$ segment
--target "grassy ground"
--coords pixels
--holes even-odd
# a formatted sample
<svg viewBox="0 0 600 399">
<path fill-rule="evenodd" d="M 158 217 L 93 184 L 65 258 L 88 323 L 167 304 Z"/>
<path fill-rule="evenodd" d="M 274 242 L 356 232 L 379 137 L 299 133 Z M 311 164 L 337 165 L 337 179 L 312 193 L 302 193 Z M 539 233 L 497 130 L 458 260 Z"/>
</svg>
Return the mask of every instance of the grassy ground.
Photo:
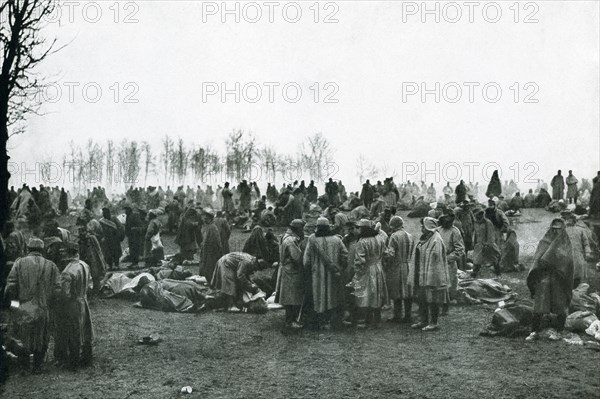
<svg viewBox="0 0 600 399">
<path fill-rule="evenodd" d="M 189 398 L 276 398 L 291 397 L 336 398 L 365 397 L 456 398 L 600 398 L 600 380 L 598 372 L 600 353 L 562 342 L 538 342 L 527 345 L 523 339 L 493 338 L 480 337 L 479 333 L 492 317 L 493 308 L 483 306 L 455 307 L 441 322 L 442 330 L 432 333 L 415 331 L 406 326 L 385 324 L 380 329 L 350 330 L 339 332 L 302 332 L 284 335 L 281 311 L 272 311 L 265 315 L 233 314 L 213 312 L 201 314 L 174 314 L 134 308 L 131 302 L 120 300 L 93 300 L 91 307 L 96 333 L 94 366 L 77 372 L 58 370 L 50 366 L 44 375 L 11 376 L 3 394 L 11 398 L 167 398 L 185 396 L 179 393 L 182 386 L 192 386 L 194 391 Z M 526 264 L 553 216 L 543 211 L 529 211 L 522 218 L 522 223 L 516 225 L 523 258 Z M 502 276 L 501 281 L 516 290 L 521 298 L 528 298 L 524 272 Z M 137 338 L 152 332 L 158 332 L 164 341 L 155 347 L 136 345 Z M 235 231 L 232 241 L 232 249 L 240 248 L 247 235 Z M 418 220 L 407 220 L 407 229 L 417 235 Z M 593 272 L 592 286 L 598 287 L 598 276 Z M 167 248 L 172 248 L 171 239 L 166 238 Z"/>
</svg>

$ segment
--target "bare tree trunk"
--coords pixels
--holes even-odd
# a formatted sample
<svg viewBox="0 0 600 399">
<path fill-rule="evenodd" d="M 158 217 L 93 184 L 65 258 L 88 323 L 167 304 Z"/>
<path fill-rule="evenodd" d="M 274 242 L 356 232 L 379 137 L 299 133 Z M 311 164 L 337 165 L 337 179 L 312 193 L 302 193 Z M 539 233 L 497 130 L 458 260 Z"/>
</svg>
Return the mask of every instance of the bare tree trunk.
<svg viewBox="0 0 600 399">
<path fill-rule="evenodd" d="M 8 192 L 8 186 L 10 177 L 10 173 L 8 170 L 8 162 L 10 159 L 7 150 L 8 132 L 6 120 L 1 119 L 6 119 L 1 116 L 7 114 L 0 109 L 0 228 L 4 229 L 5 222 L 9 219 L 10 206 Z"/>
</svg>

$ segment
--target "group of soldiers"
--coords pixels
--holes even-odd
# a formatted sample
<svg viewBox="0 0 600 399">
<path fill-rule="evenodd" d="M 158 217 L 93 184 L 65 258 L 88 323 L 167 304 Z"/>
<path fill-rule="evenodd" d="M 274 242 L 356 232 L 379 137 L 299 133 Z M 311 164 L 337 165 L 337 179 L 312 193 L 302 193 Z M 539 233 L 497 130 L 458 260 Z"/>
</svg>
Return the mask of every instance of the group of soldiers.
<svg viewBox="0 0 600 399">
<path fill-rule="evenodd" d="M 367 324 L 377 325 L 381 320 L 381 308 L 391 303 L 394 316 L 390 321 L 412 323 L 412 305 L 415 300 L 419 305 L 419 320 L 411 326 L 428 331 L 439 329 L 438 316 L 448 312 L 449 306 L 457 301 L 458 268 L 466 268 L 467 252 L 473 250 L 474 277 L 485 264 L 493 266 L 496 274 L 500 274 L 501 252 L 504 236 L 509 230 L 508 220 L 502 211 L 496 208 L 494 200 L 490 200 L 488 207 L 463 205 L 455 208 L 441 207 L 429 211 L 427 216 L 421 219 L 421 230 L 416 240 L 404 227 L 404 220 L 395 214 L 397 209 L 386 207 L 377 218 L 353 220 L 336 213 L 333 218 L 319 217 L 313 234 L 305 234 L 305 222 L 299 219 L 293 221 L 281 240 L 277 301 L 286 307 L 286 324 L 292 328 L 301 328 L 302 310 L 309 319 L 312 313 L 325 328 L 345 324 L 363 327 Z"/>
<path fill-rule="evenodd" d="M 409 233 L 397 211 L 402 208 L 403 193 L 409 192 L 414 213 L 426 198 L 411 194 L 415 183 L 395 184 L 392 177 L 373 186 L 367 180 L 359 193 L 348 193 L 340 181 L 329 180 L 321 197 L 314 182 L 285 184 L 279 191 L 270 183 L 263 197 L 256 183 L 242 182 L 233 190 L 227 182 L 214 193 L 211 188 L 161 193 L 157 188 L 129 189 L 124 200 L 113 206 L 102 188 L 93 188 L 77 216 L 77 235 L 58 225 L 57 218 L 67 212 L 68 193 L 55 189 L 23 187 L 13 198 L 13 219 L 5 225 L 2 248 L 10 273 L 3 274 L 4 298 L 16 310 L 12 333 L 33 356 L 33 369 L 39 372 L 51 335 L 56 341 L 54 357 L 59 364 L 77 368 L 92 361 L 92 323 L 86 296 L 98 293 L 105 272 L 125 261 L 135 267 L 143 257 L 146 266 L 159 265 L 164 256 L 160 235 L 164 228 L 158 216 L 167 212 L 166 232 L 174 232 L 180 249 L 178 261 L 193 260 L 199 254 L 200 274 L 228 299 L 227 306 L 240 302 L 244 293 L 252 298 L 266 282 L 255 283 L 253 273 L 276 263 L 276 273 L 271 280 L 276 302 L 285 307 L 285 325 L 294 330 L 305 326 L 329 329 L 349 325 L 359 328 L 380 323 L 382 307 L 391 306 L 394 314 L 390 321 L 408 323 L 427 332 L 439 329 L 439 319 L 457 299 L 458 269 L 466 269 L 468 260 L 473 261 L 472 277 L 478 276 L 483 266 L 491 266 L 496 274 L 518 264 L 518 244 L 515 231 L 511 229 L 507 214 L 527 205 L 527 196 L 521 201 L 517 186 L 511 188 L 514 194 L 506 200 L 497 188 L 496 176 L 489 185 L 487 207 L 478 202 L 471 187 L 462 182 L 455 189 L 444 187 L 444 197 L 422 209 L 420 232 Z M 567 179 L 567 201 L 573 200 L 570 209 L 561 208 L 561 218 L 556 219 L 540 244 L 528 283 L 536 299 L 534 334 L 539 330 L 539 315 L 560 308 L 559 327 L 564 324 L 564 306 L 569 298 L 568 290 L 587 278 L 587 264 L 596 248 L 596 236 L 571 210 L 582 198 L 573 194 L 572 172 Z M 229 243 L 232 228 L 239 221 L 252 233 L 242 251 L 230 251 Z M 589 201 L 589 216 L 600 215 L 600 174 L 594 178 Z M 555 177 L 551 201 L 562 201 L 564 196 Z M 279 240 L 270 228 L 281 224 L 288 229 Z M 568 262 L 559 264 L 561 252 L 555 248 L 568 246 Z M 32 204 L 45 211 L 37 216 L 26 211 Z M 412 303 L 418 303 L 418 320 L 412 320 Z M 30 228 L 34 237 L 26 241 L 24 231 Z M 537 197 L 548 193 L 541 182 Z M 59 214 L 53 211 L 57 191 Z M 128 255 L 122 252 L 126 237 Z M 122 208 L 125 218 L 115 215 Z M 40 217 L 32 226 L 31 217 Z M 30 356 L 22 356 L 25 364 Z"/>
<path fill-rule="evenodd" d="M 87 300 L 88 290 L 93 286 L 90 267 L 78 257 L 79 243 L 67 241 L 65 247 L 65 266 L 61 269 L 53 262 L 47 258 L 47 249 L 42 239 L 31 237 L 20 255 L 13 263 L 9 273 L 4 291 L 4 301 L 11 304 L 12 316 L 10 334 L 12 340 L 6 345 L 17 353 L 23 371 L 31 370 L 35 373 L 41 372 L 51 335 L 54 339 L 54 359 L 58 367 L 68 367 L 74 369 L 88 365 L 92 362 L 92 346 L 93 332 L 91 316 Z M 30 355 L 33 355 L 33 366 L 30 362 Z"/>
</svg>

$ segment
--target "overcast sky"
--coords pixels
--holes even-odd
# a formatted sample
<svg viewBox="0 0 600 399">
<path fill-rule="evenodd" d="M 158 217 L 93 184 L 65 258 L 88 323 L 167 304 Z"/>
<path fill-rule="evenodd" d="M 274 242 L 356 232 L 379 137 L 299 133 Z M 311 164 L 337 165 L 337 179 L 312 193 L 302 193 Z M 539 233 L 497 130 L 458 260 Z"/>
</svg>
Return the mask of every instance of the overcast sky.
<svg viewBox="0 0 600 399">
<path fill-rule="evenodd" d="M 128 3 L 99 2 L 103 14 L 95 24 L 96 6 L 79 3 L 72 14 L 63 7 L 60 26 L 51 23 L 47 33 L 70 45 L 47 61 L 39 71 L 54 77 L 63 90 L 60 99 L 45 106 L 46 116 L 30 118 L 27 134 L 10 139 L 11 156 L 15 162 L 31 162 L 52 156 L 59 162 L 71 139 L 83 145 L 88 138 L 148 140 L 157 147 L 165 133 L 198 144 L 210 143 L 222 151 L 224 138 L 234 128 L 253 132 L 261 143 L 268 143 L 282 152 L 294 152 L 307 135 L 321 131 L 336 147 L 335 161 L 340 167 L 335 177 L 357 187 L 356 159 L 361 153 L 375 165 L 401 177 L 403 168 L 409 180 L 422 180 L 412 172 L 416 163 L 421 173 L 422 163 L 432 170 L 440 163 L 438 176 L 428 175 L 429 182 L 456 174 L 447 162 L 457 162 L 465 180 L 483 181 L 484 164 L 495 162 L 501 166 L 503 180 L 517 177 L 520 183 L 528 175 L 549 181 L 557 169 L 573 169 L 577 177 L 592 177 L 600 167 L 599 118 L 599 3 L 595 1 L 539 1 L 510 8 L 514 2 L 480 3 L 472 12 L 462 3 L 439 3 L 440 23 L 436 23 L 434 14 L 421 15 L 421 2 L 364 1 L 320 2 L 318 17 L 311 2 L 298 2 L 302 15 L 295 24 L 297 3 L 279 2 L 272 12 L 273 23 L 269 22 L 269 7 L 260 1 L 249 6 L 239 3 L 240 23 L 231 15 L 222 23 L 221 2 L 145 1 Z M 237 104 L 232 93 L 222 102 L 220 93 L 206 96 L 206 87 L 218 87 L 223 81 L 229 89 L 255 82 L 262 87 L 262 98 L 256 103 L 249 102 L 257 95 L 250 84 Z M 90 83 L 102 89 L 102 97 L 95 103 L 85 100 L 81 88 Z M 275 82 L 273 103 L 269 103 L 269 90 L 264 82 Z M 72 102 L 65 82 L 77 82 Z M 297 86 L 303 90 L 299 102 L 292 102 Z M 435 102 L 435 83 L 440 83 L 440 103 Z M 433 91 L 422 99 L 421 83 Z M 503 12 L 496 23 L 492 23 L 498 8 Z M 254 24 L 257 6 L 263 17 Z M 89 86 L 87 95 L 95 97 L 95 87 Z M 455 103 L 457 85 L 463 94 Z M 320 88 L 318 102 L 314 99 L 316 86 Z M 473 103 L 469 99 L 469 84 L 473 89 Z M 464 162 L 479 162 L 470 169 Z M 497 87 L 503 91 L 495 103 Z M 324 102 L 327 95 L 338 103 Z M 287 99 L 281 89 L 288 84 Z M 125 103 L 127 96 L 138 103 Z M 138 23 L 123 23 L 126 17 Z M 427 2 L 431 10 L 437 3 Z M 114 98 L 118 86 L 119 99 Z"/>
</svg>

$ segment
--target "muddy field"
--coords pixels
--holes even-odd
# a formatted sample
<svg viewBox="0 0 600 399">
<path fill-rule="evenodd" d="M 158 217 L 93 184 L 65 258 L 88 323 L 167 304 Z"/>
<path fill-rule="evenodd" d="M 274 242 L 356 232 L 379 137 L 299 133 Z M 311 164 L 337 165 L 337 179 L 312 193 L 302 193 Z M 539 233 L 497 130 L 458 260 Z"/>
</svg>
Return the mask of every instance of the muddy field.
<svg viewBox="0 0 600 399">
<path fill-rule="evenodd" d="M 12 375 L 4 389 L 3 398 L 170 398 L 174 397 L 207 398 L 283 398 L 306 397 L 318 398 L 383 397 L 434 398 L 600 398 L 600 353 L 563 342 L 546 342 L 526 343 L 521 339 L 479 337 L 479 333 L 491 318 L 494 308 L 482 305 L 455 307 L 440 321 L 441 331 L 430 333 L 412 330 L 406 325 L 384 324 L 380 329 L 283 333 L 282 311 L 272 311 L 265 315 L 233 314 L 214 312 L 199 314 L 174 314 L 135 308 L 131 302 L 120 300 L 93 300 L 91 306 L 96 334 L 94 350 L 95 362 L 92 367 L 75 372 L 54 369 L 50 364 L 43 375 Z M 547 228 L 553 215 L 538 210 L 525 213 L 516 228 L 521 246 L 522 262 L 528 263 L 537 243 Z M 503 275 L 500 280 L 517 291 L 520 299 L 529 299 L 523 272 Z M 136 345 L 137 338 L 155 332 L 164 339 L 157 347 Z M 234 232 L 231 249 L 240 248 L 248 234 Z M 407 220 L 409 232 L 417 234 L 419 220 Z M 592 285 L 596 290 L 600 286 L 597 272 L 592 271 Z M 193 394 L 180 394 L 181 386 L 193 386 Z M 172 238 L 164 237 L 167 248 L 173 250 Z M 490 270 L 485 270 L 484 277 L 490 276 Z"/>
</svg>

